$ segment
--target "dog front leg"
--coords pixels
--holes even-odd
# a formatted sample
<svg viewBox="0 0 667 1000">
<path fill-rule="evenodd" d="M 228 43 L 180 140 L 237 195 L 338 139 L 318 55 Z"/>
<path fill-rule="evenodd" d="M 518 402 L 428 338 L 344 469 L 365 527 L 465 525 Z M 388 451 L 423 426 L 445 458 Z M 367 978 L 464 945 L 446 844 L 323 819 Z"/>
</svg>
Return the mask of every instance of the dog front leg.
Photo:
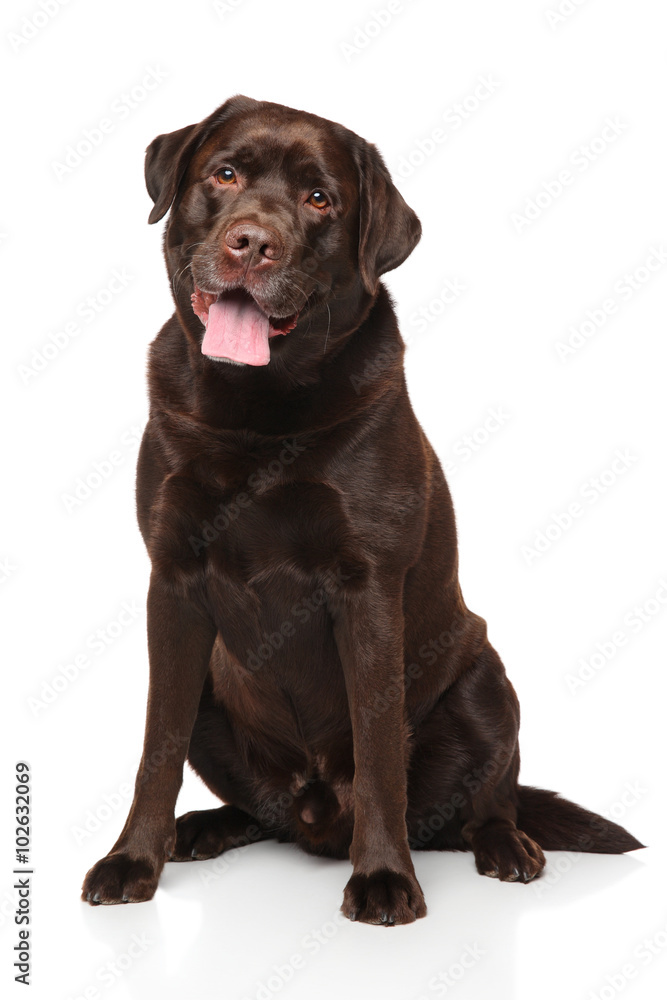
<svg viewBox="0 0 667 1000">
<path fill-rule="evenodd" d="M 147 603 L 150 680 L 143 753 L 136 778 L 134 798 L 127 820 L 119 838 L 108 855 L 93 866 L 85 877 L 81 898 L 93 904 L 145 901 L 153 897 L 165 861 L 173 849 L 175 837 L 175 805 L 182 782 L 183 768 L 216 633 L 215 627 L 202 610 L 154 573 L 151 579 Z M 119 729 L 117 736 L 123 739 L 123 730 Z"/>
<path fill-rule="evenodd" d="M 344 672 L 352 725 L 355 770 L 354 785 L 354 829 L 350 855 L 353 865 L 353 873 L 345 889 L 342 911 L 352 920 L 389 925 L 411 922 L 427 913 L 423 895 L 416 878 L 408 844 L 406 823 L 408 738 L 404 714 L 404 666 L 402 584 L 398 580 L 389 585 L 375 581 L 360 591 L 340 595 L 332 608 L 336 640 Z"/>
</svg>

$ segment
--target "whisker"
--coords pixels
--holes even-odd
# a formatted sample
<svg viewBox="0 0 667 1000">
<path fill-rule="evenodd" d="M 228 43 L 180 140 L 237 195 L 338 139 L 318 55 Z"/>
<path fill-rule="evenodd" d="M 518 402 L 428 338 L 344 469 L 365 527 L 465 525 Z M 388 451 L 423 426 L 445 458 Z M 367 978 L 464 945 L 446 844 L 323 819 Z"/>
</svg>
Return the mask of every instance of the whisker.
<svg viewBox="0 0 667 1000">
<path fill-rule="evenodd" d="M 331 291 L 331 286 L 326 284 L 327 283 L 320 279 L 316 278 L 297 268 L 293 268 L 293 273 L 301 274 L 313 281 L 323 286 L 326 291 Z"/>
<path fill-rule="evenodd" d="M 172 286 L 175 298 L 177 296 L 178 292 L 177 284 L 182 274 L 188 270 L 191 266 L 191 262 L 188 262 L 181 270 L 177 272 L 172 279 Z"/>
<path fill-rule="evenodd" d="M 327 345 L 331 322 L 331 314 L 329 305 L 327 302 L 328 318 L 328 324 L 325 339 L 323 354 L 326 353 L 326 349 Z"/>
</svg>

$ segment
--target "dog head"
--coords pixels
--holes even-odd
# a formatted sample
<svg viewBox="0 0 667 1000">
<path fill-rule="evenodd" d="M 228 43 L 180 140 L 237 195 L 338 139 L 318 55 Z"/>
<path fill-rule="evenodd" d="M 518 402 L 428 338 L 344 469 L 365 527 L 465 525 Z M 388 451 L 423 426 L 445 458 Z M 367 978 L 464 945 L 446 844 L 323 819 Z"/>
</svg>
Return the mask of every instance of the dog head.
<svg viewBox="0 0 667 1000">
<path fill-rule="evenodd" d="M 148 222 L 155 223 L 171 211 L 164 242 L 167 262 L 181 325 L 209 358 L 250 366 L 268 365 L 274 357 L 315 347 L 321 352 L 357 327 L 377 293 L 380 276 L 403 263 L 422 235 L 419 221 L 398 192 L 377 149 L 346 128 L 313 115 L 279 105 L 238 96 L 229 100 L 202 122 L 156 138 L 147 149 L 145 171 L 147 189 L 154 203 Z"/>
</svg>

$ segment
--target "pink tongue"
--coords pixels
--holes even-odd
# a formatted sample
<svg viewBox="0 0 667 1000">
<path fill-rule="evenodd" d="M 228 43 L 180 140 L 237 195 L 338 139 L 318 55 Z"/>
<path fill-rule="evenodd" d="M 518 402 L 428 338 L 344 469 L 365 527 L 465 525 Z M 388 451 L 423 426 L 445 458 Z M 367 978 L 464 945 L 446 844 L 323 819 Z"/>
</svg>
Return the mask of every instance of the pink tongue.
<svg viewBox="0 0 667 1000">
<path fill-rule="evenodd" d="M 229 292 L 209 306 L 206 330 L 202 345 L 202 353 L 210 357 L 223 358 L 256 366 L 267 365 L 270 360 L 269 339 L 270 325 L 267 317 L 246 293 Z"/>
</svg>

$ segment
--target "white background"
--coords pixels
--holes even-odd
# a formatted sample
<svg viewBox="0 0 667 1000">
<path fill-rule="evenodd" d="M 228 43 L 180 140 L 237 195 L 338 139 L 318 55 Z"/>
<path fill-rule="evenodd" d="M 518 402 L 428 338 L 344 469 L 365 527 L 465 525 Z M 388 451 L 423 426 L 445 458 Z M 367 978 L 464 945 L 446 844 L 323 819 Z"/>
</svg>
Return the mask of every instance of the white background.
<svg viewBox="0 0 667 1000">
<path fill-rule="evenodd" d="M 49 17 L 28 0 L 3 6 L 4 175 L 0 249 L 4 290 L 2 610 L 5 636 L 0 891 L 2 977 L 13 978 L 13 762 L 29 760 L 34 782 L 33 997 L 294 998 L 382 997 L 391 1000 L 658 997 L 667 976 L 664 841 L 664 663 L 667 575 L 664 521 L 666 206 L 664 10 L 651 0 L 562 2 L 563 18 L 549 16 L 560 2 L 402 0 L 381 30 L 371 19 L 389 4 L 235 1 L 90 3 L 72 0 Z M 484 616 L 522 702 L 522 778 L 616 817 L 651 848 L 625 858 L 550 854 L 546 878 L 528 887 L 480 878 L 469 854 L 420 854 L 414 859 L 430 913 L 415 925 L 388 930 L 338 920 L 349 863 L 315 860 L 286 845 L 264 843 L 214 862 L 167 866 L 154 901 L 136 906 L 90 908 L 78 900 L 85 871 L 110 848 L 123 824 L 142 741 L 147 677 L 144 606 L 149 567 L 134 517 L 135 439 L 146 419 L 145 361 L 148 344 L 172 310 L 157 228 L 145 225 L 151 204 L 143 185 L 143 151 L 154 136 L 199 120 L 236 92 L 301 108 L 341 122 L 378 145 L 425 230 L 421 245 L 389 281 L 409 347 L 406 362 L 412 403 L 449 473 L 458 519 L 463 592 L 470 607 Z M 609 299 L 616 308 L 564 361 L 556 349 Z M 119 465 L 74 508 L 63 500 L 114 451 Z M 581 514 L 531 559 L 524 550 L 574 502 Z M 65 172 L 57 166 L 106 117 L 112 124 L 100 143 Z M 178 811 L 209 806 L 214 800 L 188 771 Z M 604 494 L 590 480 L 611 468 L 617 448 L 629 455 L 624 471 L 606 472 Z M 597 651 L 597 670 L 577 688 L 567 683 Z M 491 407 L 506 413 L 498 430 L 483 429 Z M 111 297 L 104 292 L 116 269 L 128 284 Z M 446 308 L 439 297 L 448 284 L 466 289 Z M 99 628 L 112 640 L 98 654 L 89 643 Z M 89 323 L 84 302 L 91 295 L 100 311 Z M 529 224 L 516 220 L 540 194 Z M 465 434 L 472 434 L 477 450 L 466 458 Z M 61 331 L 74 322 L 79 332 L 67 341 Z M 557 177 L 565 169 L 572 180 L 559 191 Z M 611 638 L 621 630 L 627 641 L 615 650 Z"/>
</svg>

